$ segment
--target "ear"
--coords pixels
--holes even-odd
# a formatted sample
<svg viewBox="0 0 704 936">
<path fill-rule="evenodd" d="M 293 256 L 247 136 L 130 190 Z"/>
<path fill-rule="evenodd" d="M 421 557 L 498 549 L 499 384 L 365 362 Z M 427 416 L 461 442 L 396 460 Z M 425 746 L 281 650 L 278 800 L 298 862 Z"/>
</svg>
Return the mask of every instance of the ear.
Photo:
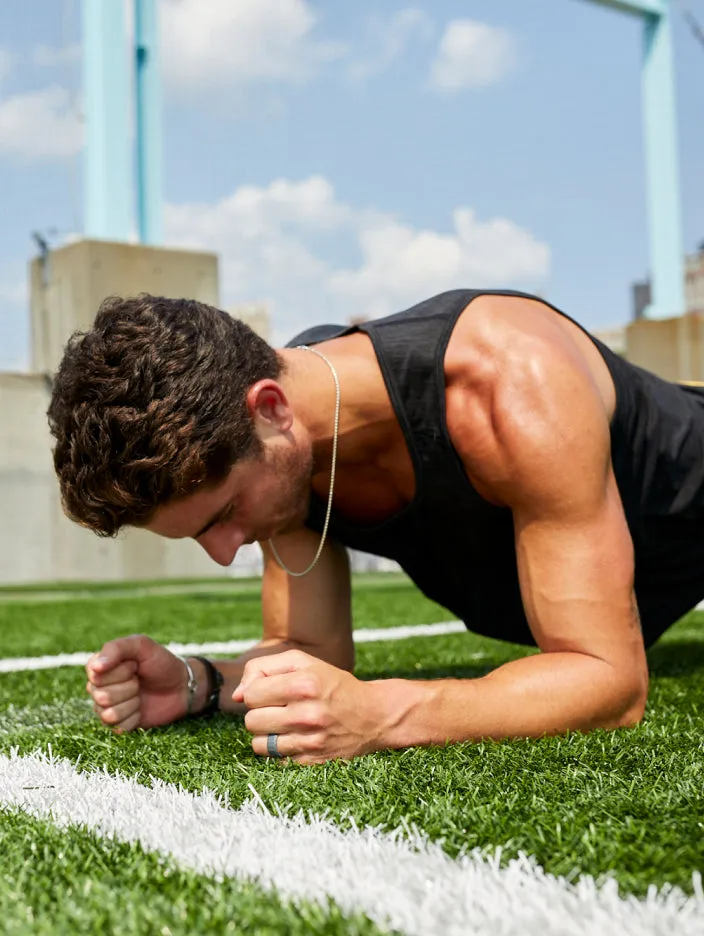
<svg viewBox="0 0 704 936">
<path fill-rule="evenodd" d="M 264 379 L 252 385 L 247 392 L 246 403 L 249 411 L 256 425 L 265 430 L 280 432 L 285 432 L 289 430 L 293 422 L 293 414 L 285 392 L 279 383 L 271 379 Z"/>
</svg>

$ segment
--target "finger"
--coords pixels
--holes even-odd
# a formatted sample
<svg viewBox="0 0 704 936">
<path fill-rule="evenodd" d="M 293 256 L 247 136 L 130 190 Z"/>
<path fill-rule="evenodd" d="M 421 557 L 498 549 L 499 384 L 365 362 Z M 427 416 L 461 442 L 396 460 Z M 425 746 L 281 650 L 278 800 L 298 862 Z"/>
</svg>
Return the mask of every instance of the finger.
<svg viewBox="0 0 704 936">
<path fill-rule="evenodd" d="M 285 734 L 290 732 L 295 726 L 289 722 L 288 707 L 272 706 L 268 707 L 250 710 L 245 716 L 244 723 L 247 730 L 252 734 L 265 736 L 269 733 Z"/>
<path fill-rule="evenodd" d="M 136 660 L 129 660 L 116 666 L 115 668 L 105 672 L 95 671 L 87 666 L 88 675 L 90 683 L 97 687 L 107 686 L 128 681 L 137 672 L 138 664 Z"/>
<path fill-rule="evenodd" d="M 105 673 L 113 669 L 121 663 L 127 660 L 139 661 L 143 651 L 145 641 L 149 639 L 143 635 L 139 634 L 116 639 L 105 643 L 99 653 L 92 655 L 85 667 L 95 673 Z"/>
<path fill-rule="evenodd" d="M 249 685 L 245 686 L 242 695 L 242 700 L 248 708 L 259 708 L 271 706 L 285 706 L 295 702 L 315 699 L 317 695 L 317 682 L 312 674 L 297 672 L 288 673 L 255 679 Z"/>
<path fill-rule="evenodd" d="M 119 734 L 131 731 L 139 727 L 141 716 L 141 711 L 137 711 L 136 713 L 124 720 L 118 725 L 113 728 L 114 733 Z"/>
<path fill-rule="evenodd" d="M 256 658 L 249 661 L 245 666 L 241 682 L 232 694 L 233 701 L 239 702 L 244 701 L 244 692 L 247 686 L 254 680 L 264 676 L 273 676 L 294 672 L 310 664 L 315 658 L 299 650 L 291 650 L 280 653 Z"/>
<path fill-rule="evenodd" d="M 115 684 L 104 687 L 97 687 L 93 684 L 89 682 L 87 685 L 87 690 L 97 704 L 104 708 L 110 707 L 121 703 L 139 695 L 139 682 L 135 677 L 125 682 Z"/>
<path fill-rule="evenodd" d="M 321 734 L 301 735 L 294 733 L 279 734 L 276 739 L 276 747 L 281 759 L 289 758 L 298 762 L 312 763 L 321 762 L 330 758 L 325 753 L 325 737 Z M 251 747 L 256 755 L 272 758 L 268 751 L 268 734 L 254 736 Z"/>
<path fill-rule="evenodd" d="M 96 712 L 103 723 L 111 727 L 117 727 L 124 721 L 140 710 L 140 701 L 138 696 L 119 704 L 107 707 L 103 707 L 96 704 L 94 706 Z"/>
</svg>

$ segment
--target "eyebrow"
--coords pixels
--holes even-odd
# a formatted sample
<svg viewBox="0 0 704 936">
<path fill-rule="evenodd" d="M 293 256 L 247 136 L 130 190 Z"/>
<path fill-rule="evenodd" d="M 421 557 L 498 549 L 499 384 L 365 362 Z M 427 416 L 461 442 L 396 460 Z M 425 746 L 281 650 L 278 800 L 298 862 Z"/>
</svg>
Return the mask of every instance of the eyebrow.
<svg viewBox="0 0 704 936">
<path fill-rule="evenodd" d="M 195 541 L 204 534 L 221 519 L 228 510 L 230 506 L 229 500 L 223 507 L 219 509 L 215 515 L 207 522 L 203 528 L 192 537 Z"/>
</svg>

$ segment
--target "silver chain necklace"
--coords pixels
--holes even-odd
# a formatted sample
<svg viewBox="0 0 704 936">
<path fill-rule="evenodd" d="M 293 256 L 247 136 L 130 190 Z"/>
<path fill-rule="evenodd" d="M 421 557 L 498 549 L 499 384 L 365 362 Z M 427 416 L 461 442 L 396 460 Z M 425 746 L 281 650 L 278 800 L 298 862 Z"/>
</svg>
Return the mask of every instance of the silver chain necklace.
<svg viewBox="0 0 704 936">
<path fill-rule="evenodd" d="M 329 359 L 322 353 L 315 348 L 303 345 L 299 347 L 315 354 L 326 362 L 332 374 L 335 385 L 336 395 L 333 436 L 333 440 L 330 485 L 325 519 L 320 541 L 315 557 L 305 570 L 298 572 L 290 570 L 280 557 L 271 538 L 268 542 L 275 558 L 280 567 L 292 577 L 302 577 L 309 573 L 315 566 L 322 552 L 326 539 L 331 514 L 336 467 L 341 397 L 339 379 L 335 368 Z"/>
</svg>

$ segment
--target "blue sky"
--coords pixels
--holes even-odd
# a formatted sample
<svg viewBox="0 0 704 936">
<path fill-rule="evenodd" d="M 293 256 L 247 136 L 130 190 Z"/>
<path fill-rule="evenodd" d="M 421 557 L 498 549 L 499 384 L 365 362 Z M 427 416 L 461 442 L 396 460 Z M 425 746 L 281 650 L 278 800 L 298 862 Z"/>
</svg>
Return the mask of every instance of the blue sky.
<svg viewBox="0 0 704 936">
<path fill-rule="evenodd" d="M 440 0 L 431 2 L 268 0 L 161 0 L 165 111 L 165 212 L 168 243 L 216 248 L 221 256 L 222 305 L 261 299 L 271 306 L 275 341 L 284 341 L 305 324 L 394 311 L 445 288 L 458 286 L 526 288 L 548 298 L 591 329 L 625 322 L 630 314 L 630 282 L 647 274 L 648 263 L 639 85 L 641 30 L 638 20 L 582 0 Z M 31 231 L 55 229 L 54 244 L 81 231 L 79 0 L 29 0 L 0 8 L 0 368 L 22 367 L 28 359 L 26 264 L 34 252 Z M 673 1 L 685 248 L 692 253 L 704 238 L 704 55 L 677 8 L 687 6 L 704 21 L 703 0 Z"/>
</svg>

